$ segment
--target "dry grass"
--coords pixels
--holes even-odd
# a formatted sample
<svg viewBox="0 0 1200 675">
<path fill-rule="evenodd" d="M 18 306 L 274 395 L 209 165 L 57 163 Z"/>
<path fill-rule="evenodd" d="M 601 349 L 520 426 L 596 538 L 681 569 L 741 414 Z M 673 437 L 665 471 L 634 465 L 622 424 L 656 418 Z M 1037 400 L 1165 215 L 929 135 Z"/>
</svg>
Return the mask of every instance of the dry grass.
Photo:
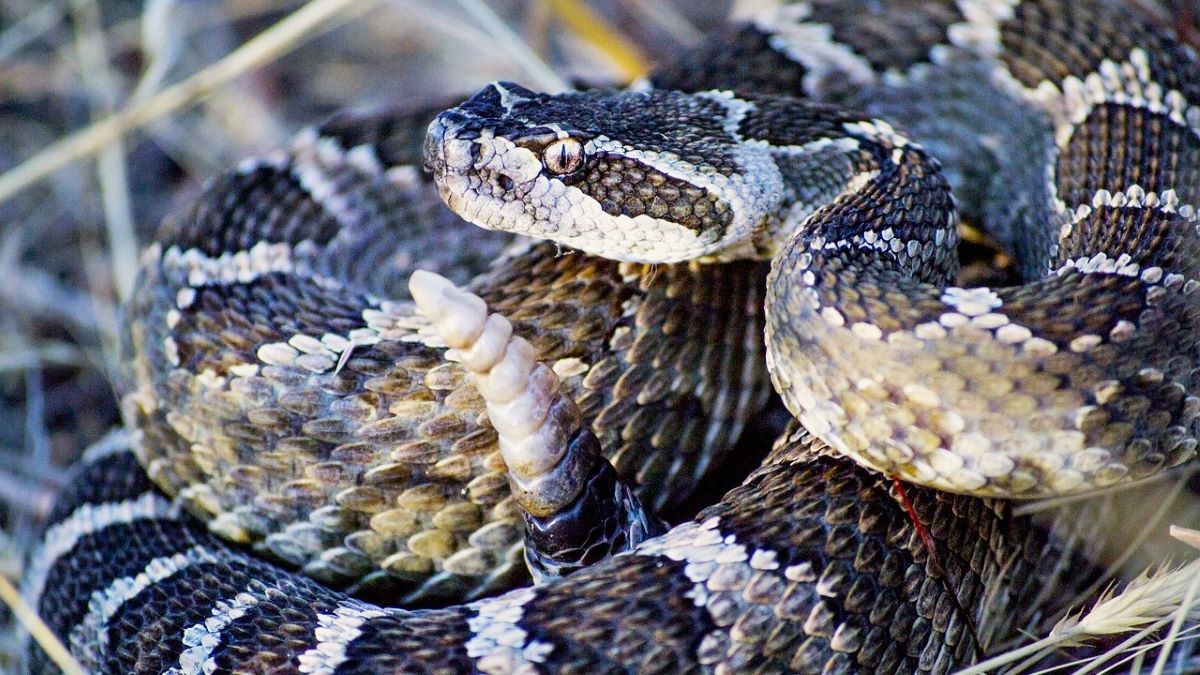
<svg viewBox="0 0 1200 675">
<path fill-rule="evenodd" d="M 279 146 L 300 127 L 345 106 L 367 107 L 400 100 L 430 101 L 470 92 L 487 80 L 511 79 L 550 89 L 563 88 L 562 78 L 587 82 L 624 81 L 699 37 L 725 13 L 725 3 L 654 2 L 638 0 L 355 0 L 212 0 L 0 0 L 0 577 L 19 580 L 23 556 L 52 505 L 53 495 L 80 449 L 119 421 L 109 382 L 116 366 L 117 305 L 131 283 L 139 243 L 149 239 L 159 219 L 209 177 L 245 156 Z M 1192 649 L 1198 630 L 1163 614 L 1127 644 L 1114 645 L 1112 661 L 1090 663 L 1122 673 L 1142 662 L 1157 667 L 1147 649 L 1168 638 L 1178 642 L 1160 668 L 1200 669 Z M 1132 519 L 1131 532 L 1166 531 L 1144 526 L 1146 522 L 1196 524 L 1196 493 L 1179 485 L 1175 497 Z M 1166 555 L 1162 541 L 1133 539 L 1112 553 L 1122 576 Z M 0 628 L 0 673 L 19 666 L 18 641 Z M 1166 586 L 1159 574 L 1133 587 Z M 1195 593 L 1191 586 L 1173 584 L 1176 594 Z M 1190 15 L 1179 9 L 1166 17 Z"/>
<path fill-rule="evenodd" d="M 1145 571 L 1123 585 L 1119 593 L 1113 587 L 1101 593 L 1090 610 L 1071 613 L 1056 623 L 1046 636 L 985 660 L 974 666 L 960 671 L 959 675 L 982 675 L 1006 667 L 1012 668 L 1007 672 L 1024 672 L 1057 650 L 1066 647 L 1078 647 L 1108 636 L 1133 634 L 1135 639 L 1128 647 L 1145 647 L 1137 636 L 1148 637 L 1169 624 L 1170 629 L 1156 663 L 1155 675 L 1161 673 L 1173 647 L 1181 645 L 1180 629 L 1185 621 L 1200 618 L 1200 599 L 1196 596 L 1200 587 L 1200 557 L 1189 563 L 1171 568 L 1165 563 L 1157 569 Z M 1124 652 L 1125 644 L 1120 648 L 1077 662 L 1080 670 L 1097 668 Z M 1181 528 L 1171 528 L 1184 540 L 1196 537 L 1200 532 Z"/>
</svg>

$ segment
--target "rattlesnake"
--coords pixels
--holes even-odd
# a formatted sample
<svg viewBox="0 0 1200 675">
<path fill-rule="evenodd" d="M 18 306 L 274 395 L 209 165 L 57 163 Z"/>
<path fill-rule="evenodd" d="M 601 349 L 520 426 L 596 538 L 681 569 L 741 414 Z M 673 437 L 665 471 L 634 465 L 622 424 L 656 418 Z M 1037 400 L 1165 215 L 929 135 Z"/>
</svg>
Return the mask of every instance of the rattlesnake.
<svg viewBox="0 0 1200 675">
<path fill-rule="evenodd" d="M 975 495 L 1028 496 L 1089 488 L 1148 475 L 1196 455 L 1196 193 L 1200 185 L 1200 77 L 1192 51 L 1118 3 L 994 0 L 949 2 L 802 2 L 735 26 L 632 90 L 547 96 L 498 82 L 434 120 L 423 153 L 443 199 L 467 220 L 627 261 L 616 263 L 521 240 L 500 256 L 504 241 L 469 230 L 474 252 L 447 256 L 446 234 L 466 232 L 428 199 L 406 128 L 387 116 L 341 118 L 301 137 L 291 153 L 248 162 L 217 181 L 147 249 L 130 319 L 125 410 L 148 481 L 119 441 L 83 466 L 29 575 L 41 609 L 86 665 L 101 671 L 200 672 L 216 668 L 301 670 L 670 670 L 948 671 L 1058 609 L 1050 599 L 1081 581 L 1070 544 L 1010 512 L 1008 503 L 908 487 L 913 516 L 930 534 L 923 540 L 887 475 Z M 721 460 L 766 401 L 771 379 L 798 420 L 746 482 L 688 523 L 556 582 L 477 600 L 522 576 L 520 521 L 556 514 L 522 512 L 542 493 L 514 497 L 482 397 L 424 317 L 400 297 L 413 267 L 470 268 L 470 257 L 498 260 L 468 285 L 528 339 L 614 467 L 654 512 L 671 509 Z M 947 288 L 955 270 L 953 188 L 966 215 L 987 225 L 1035 282 L 1013 290 Z M 219 543 L 184 512 L 205 516 L 209 529 L 356 594 L 412 603 L 473 599 L 470 604 L 417 612 L 379 608 L 269 566 Z M 559 490 L 551 507 L 570 507 L 582 493 Z M 800 95 L 866 111 L 860 114 L 789 97 Z"/>
</svg>

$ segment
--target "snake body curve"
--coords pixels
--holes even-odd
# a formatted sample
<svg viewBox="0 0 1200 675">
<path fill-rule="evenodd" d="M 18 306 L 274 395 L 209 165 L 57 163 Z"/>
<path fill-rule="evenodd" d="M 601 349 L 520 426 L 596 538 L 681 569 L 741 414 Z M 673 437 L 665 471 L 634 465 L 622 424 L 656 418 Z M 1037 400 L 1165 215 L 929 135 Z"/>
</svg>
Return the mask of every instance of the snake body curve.
<svg viewBox="0 0 1200 675">
<path fill-rule="evenodd" d="M 796 174 L 826 165 L 825 182 L 790 198 L 794 213 L 820 211 L 805 201 L 858 195 L 870 171 L 896 170 L 922 149 L 872 118 L 769 97 L 781 93 L 844 102 L 895 121 L 942 160 L 967 213 L 993 227 L 1035 277 L 1058 259 L 1058 278 L 1107 279 L 1094 294 L 1036 308 L 1044 319 L 1031 352 L 1061 376 L 1082 373 L 1095 404 L 1071 417 L 1084 437 L 1072 453 L 1043 452 L 1022 464 L 979 450 L 965 473 L 952 457 L 914 465 L 910 430 L 896 421 L 930 396 L 896 385 L 873 401 L 852 402 L 844 374 L 838 396 L 813 397 L 811 372 L 785 370 L 805 358 L 774 348 L 771 372 L 792 409 L 821 440 L 794 428 L 743 485 L 688 524 L 562 581 L 442 610 L 386 610 L 320 587 L 225 547 L 183 512 L 205 515 L 216 533 L 251 544 L 320 580 L 359 592 L 420 601 L 470 596 L 513 582 L 520 536 L 481 401 L 409 304 L 391 301 L 409 268 L 388 239 L 404 233 L 420 193 L 401 130 L 371 119 L 329 125 L 302 139 L 291 155 L 246 164 L 220 181 L 147 252 L 129 340 L 134 353 L 126 403 L 147 481 L 120 448 L 84 467 L 33 570 L 40 606 L 89 667 L 110 672 L 204 672 L 216 668 L 313 672 L 693 670 L 948 671 L 1036 619 L 1073 558 L 1066 545 L 994 502 L 918 489 L 912 496 L 921 520 L 930 524 L 944 572 L 936 569 L 884 478 L 825 450 L 853 450 L 856 419 L 895 422 L 860 434 L 884 456 L 855 459 L 957 491 L 1072 489 L 1146 473 L 1193 457 L 1197 402 L 1192 385 L 1197 172 L 1196 61 L 1189 51 L 1116 5 L 962 0 L 956 3 L 800 3 L 735 29 L 654 81 L 680 90 L 747 89 L 767 94 L 711 94 L 696 121 L 739 132 L 739 143 L 782 146 L 796 132 L 811 134 Z M 822 267 L 812 267 L 814 238 L 783 251 L 768 284 L 765 263 L 646 265 L 554 256 L 553 245 L 522 245 L 471 286 L 530 335 L 540 360 L 553 364 L 616 466 L 658 508 L 680 500 L 692 479 L 716 464 L 766 397 L 761 305 L 766 295 L 795 313 L 767 313 L 775 336 L 804 327 L 915 334 L 940 346 L 959 328 L 1004 345 L 995 310 L 1023 300 L 986 291 L 942 291 L 931 301 L 852 290 L 838 273 L 864 269 L 856 255 L 898 254 L 880 275 L 943 283 L 954 271 L 939 247 L 954 242 L 948 193 L 931 173 L 936 216 L 870 241 L 866 232 L 821 233 Z M 631 159 L 610 134 L 604 170 L 627 180 L 585 182 L 600 211 L 633 217 L 662 208 L 631 191 L 667 185 L 694 240 L 725 233 L 738 218 L 758 234 L 738 254 L 773 252 L 784 224 L 747 219 L 744 209 L 773 190 L 743 179 L 736 200 L 675 180 L 713 159 L 674 151 L 671 170 L 661 170 L 662 147 Z M 756 139 L 732 123 L 775 105 L 816 115 L 837 138 L 767 122 Z M 1175 339 L 1163 364 L 1103 347 L 1153 325 Z M 929 368 L 932 377 L 1003 362 L 1003 355 L 956 352 Z M 469 102 L 506 112 L 539 95 L 498 84 Z M 848 124 L 876 149 L 870 166 L 845 164 Z M 1055 392 L 1029 370 L 978 381 Z M 479 222 L 478 202 L 456 202 L 444 179 L 439 187 L 452 208 Z M 1052 329 L 1064 318 L 1086 322 L 1060 349 Z M 788 346 L 834 339 L 808 330 L 772 342 Z M 879 363 L 876 356 L 833 354 L 840 367 Z M 1098 298 L 1106 307 L 1094 324 L 1081 304 Z M 832 282 L 796 290 L 807 272 Z M 432 238 L 418 265 L 443 250 Z M 151 482 L 177 497 L 174 504 L 151 491 Z M 916 309 L 892 317 L 896 301 Z M 983 101 L 1000 113 L 978 115 Z M 1016 225 L 1042 223 L 1032 235 Z"/>
<path fill-rule="evenodd" d="M 857 79 L 867 112 L 886 106 L 871 97 L 915 95 L 913 87 L 949 88 L 941 79 L 976 85 L 975 94 L 949 92 L 934 120 L 923 105 L 899 117 L 933 150 L 967 131 L 995 144 L 1002 126 L 1022 147 L 1009 153 L 980 144 L 972 158 L 948 153 L 952 174 L 982 198 L 976 213 L 1013 252 L 1028 284 L 1002 289 L 956 287 L 956 208 L 936 159 L 885 122 L 797 101 L 711 89 L 688 95 L 672 91 L 588 92 L 549 96 L 498 83 L 436 119 L 424 154 L 447 204 L 482 227 L 547 238 L 600 255 L 645 263 L 698 259 L 774 258 L 767 299 L 769 360 L 774 384 L 797 419 L 840 452 L 880 471 L 944 490 L 1007 497 L 1058 495 L 1139 478 L 1195 458 L 1197 442 L 1197 290 L 1196 129 L 1200 114 L 1188 101 L 1195 63 L 1185 51 L 1150 53 L 1117 40 L 1150 41 L 1153 31 L 1103 3 L 1048 8 L 1024 3 L 987 2 L 903 7 L 907 22 L 932 24 L 963 11 L 925 65 L 875 74 L 861 57 L 825 53 L 782 28 L 771 39 L 810 51 L 804 93 L 821 94 L 820 66 Z M 801 3 L 763 21 L 819 17 L 833 7 Z M 1072 45 L 1069 32 L 1087 26 L 1095 39 Z M 1034 16 L 1053 8 L 1062 21 L 1043 25 Z M 877 19 L 899 23 L 900 7 L 888 7 Z M 1096 73 L 1077 70 L 1085 60 L 1098 58 Z M 1063 53 L 1050 56 L 1038 44 L 1060 45 Z M 979 176 L 990 156 L 994 172 Z"/>
</svg>

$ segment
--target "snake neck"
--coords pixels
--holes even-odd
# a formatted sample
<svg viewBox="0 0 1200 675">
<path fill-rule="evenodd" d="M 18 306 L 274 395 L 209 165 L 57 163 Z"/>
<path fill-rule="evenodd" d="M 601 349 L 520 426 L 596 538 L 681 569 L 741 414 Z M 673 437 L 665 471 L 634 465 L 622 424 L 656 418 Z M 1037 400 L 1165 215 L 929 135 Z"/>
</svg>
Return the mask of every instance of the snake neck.
<svg viewBox="0 0 1200 675">
<path fill-rule="evenodd" d="M 856 121 L 843 124 L 844 137 L 810 143 L 803 154 L 784 148 L 775 154 L 780 171 L 795 175 L 808 168 L 810 175 L 792 179 L 790 215 L 783 220 L 797 223 L 773 234 L 778 249 L 769 285 L 777 291 L 792 280 L 809 280 L 809 261 L 813 256 L 850 260 L 862 257 L 886 261 L 876 269 L 893 270 L 902 278 L 941 286 L 954 278 L 959 265 L 954 250 L 958 240 L 956 207 L 948 184 L 940 172 L 938 163 L 921 147 L 895 132 L 888 124 L 876 121 Z M 824 182 L 840 184 L 840 191 L 831 196 L 816 193 L 810 186 Z M 837 146 L 845 153 L 840 156 L 824 154 L 824 146 Z"/>
</svg>

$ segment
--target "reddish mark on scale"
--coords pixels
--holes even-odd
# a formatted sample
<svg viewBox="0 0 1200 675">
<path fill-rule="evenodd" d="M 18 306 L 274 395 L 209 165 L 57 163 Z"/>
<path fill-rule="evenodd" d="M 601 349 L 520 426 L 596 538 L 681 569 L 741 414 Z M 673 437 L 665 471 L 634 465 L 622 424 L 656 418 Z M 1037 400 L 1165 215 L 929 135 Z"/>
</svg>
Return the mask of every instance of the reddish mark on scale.
<svg viewBox="0 0 1200 675">
<path fill-rule="evenodd" d="M 893 485 L 898 502 L 911 521 L 929 556 L 929 566 L 933 574 L 942 580 L 944 590 L 950 595 L 958 612 L 963 619 L 973 644 L 977 656 L 982 656 L 984 652 L 973 620 L 970 614 L 961 603 L 955 590 L 951 587 L 950 580 L 938 557 L 936 543 L 929 532 L 920 519 L 912 502 L 907 495 L 904 484 L 898 477 L 892 477 Z"/>
</svg>

